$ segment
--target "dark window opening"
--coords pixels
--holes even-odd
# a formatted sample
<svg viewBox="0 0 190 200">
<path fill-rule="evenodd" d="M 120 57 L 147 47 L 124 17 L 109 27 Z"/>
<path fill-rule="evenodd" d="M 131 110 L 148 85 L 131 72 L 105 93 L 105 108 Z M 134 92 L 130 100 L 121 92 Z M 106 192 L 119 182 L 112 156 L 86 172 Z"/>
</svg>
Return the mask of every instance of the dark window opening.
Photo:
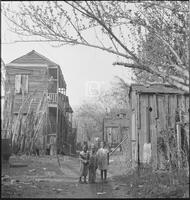
<svg viewBox="0 0 190 200">
<path fill-rule="evenodd" d="M 51 81 L 48 86 L 48 93 L 57 93 L 57 81 Z"/>
<path fill-rule="evenodd" d="M 50 133 L 51 134 L 56 133 L 56 115 L 57 111 L 56 108 L 50 107 L 49 110 L 49 115 L 50 125 L 49 123 L 50 127 L 50 131 L 49 129 Z"/>
<path fill-rule="evenodd" d="M 49 68 L 49 77 L 51 78 L 52 76 L 53 79 L 57 79 L 57 68 Z"/>
<path fill-rule="evenodd" d="M 152 107 L 149 107 L 149 112 L 152 112 Z"/>
</svg>

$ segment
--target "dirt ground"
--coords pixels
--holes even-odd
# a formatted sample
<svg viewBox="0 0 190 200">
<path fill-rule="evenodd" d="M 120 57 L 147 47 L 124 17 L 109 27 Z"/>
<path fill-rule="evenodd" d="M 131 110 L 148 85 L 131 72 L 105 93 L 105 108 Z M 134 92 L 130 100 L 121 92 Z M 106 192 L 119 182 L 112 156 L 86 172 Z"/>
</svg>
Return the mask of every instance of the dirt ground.
<svg viewBox="0 0 190 200">
<path fill-rule="evenodd" d="M 183 177 L 171 186 L 167 175 L 163 173 L 152 174 L 152 172 L 144 170 L 138 176 L 136 172 L 127 175 L 123 175 L 123 172 L 115 162 L 110 163 L 110 169 L 108 175 L 108 183 L 101 184 L 99 171 L 97 169 L 97 182 L 94 184 L 78 184 L 79 168 L 79 162 L 78 158 L 64 156 L 59 156 L 62 169 L 59 168 L 57 158 L 45 156 L 41 157 L 11 156 L 10 163 L 14 166 L 9 167 L 2 165 L 1 197 L 4 198 L 122 198 L 163 197 L 189 197 L 189 178 Z M 103 194 L 99 194 L 99 192 L 103 192 Z"/>
</svg>

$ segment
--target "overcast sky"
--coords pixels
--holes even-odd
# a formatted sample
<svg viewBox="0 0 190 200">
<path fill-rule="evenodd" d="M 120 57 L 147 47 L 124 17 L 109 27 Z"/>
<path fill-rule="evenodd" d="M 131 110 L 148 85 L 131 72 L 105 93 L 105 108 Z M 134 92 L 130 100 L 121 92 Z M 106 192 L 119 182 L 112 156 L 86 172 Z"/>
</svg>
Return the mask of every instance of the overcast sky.
<svg viewBox="0 0 190 200">
<path fill-rule="evenodd" d="M 110 85 L 111 81 L 114 81 L 114 76 L 119 76 L 123 78 L 126 82 L 131 83 L 131 73 L 130 69 L 127 69 L 120 66 L 113 66 L 112 63 L 118 59 L 117 56 L 107 53 L 103 51 L 88 47 L 76 46 L 65 46 L 57 48 L 51 46 L 47 43 L 8 43 L 16 40 L 20 40 L 19 36 L 9 31 L 5 22 L 4 16 L 1 19 L 1 29 L 2 43 L 1 45 L 2 53 L 1 57 L 6 64 L 19 57 L 33 50 L 34 50 L 45 56 L 56 63 L 60 65 L 65 79 L 67 84 L 67 94 L 69 97 L 71 106 L 75 106 L 79 105 L 91 95 L 89 88 L 95 87 L 95 89 L 101 89 L 101 87 L 108 88 Z"/>
</svg>

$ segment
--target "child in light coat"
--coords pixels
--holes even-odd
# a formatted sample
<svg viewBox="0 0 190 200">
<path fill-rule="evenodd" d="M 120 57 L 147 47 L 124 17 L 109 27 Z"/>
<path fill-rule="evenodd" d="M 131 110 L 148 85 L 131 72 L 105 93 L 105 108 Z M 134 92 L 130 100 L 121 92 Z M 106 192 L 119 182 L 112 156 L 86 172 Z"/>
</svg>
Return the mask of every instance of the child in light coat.
<svg viewBox="0 0 190 200">
<path fill-rule="evenodd" d="M 107 148 L 106 149 L 106 144 L 103 142 L 101 142 L 101 146 L 99 150 L 97 151 L 98 167 L 100 171 L 101 175 L 101 180 L 103 181 L 104 179 L 104 182 L 107 182 L 107 173 L 109 162 L 109 152 Z"/>
</svg>

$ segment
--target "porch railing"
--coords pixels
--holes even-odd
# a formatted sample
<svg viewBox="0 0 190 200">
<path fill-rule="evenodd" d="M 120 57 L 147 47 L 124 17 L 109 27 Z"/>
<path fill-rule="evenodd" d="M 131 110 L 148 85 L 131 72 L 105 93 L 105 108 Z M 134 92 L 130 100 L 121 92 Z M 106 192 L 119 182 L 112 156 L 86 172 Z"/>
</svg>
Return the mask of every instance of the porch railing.
<svg viewBox="0 0 190 200">
<path fill-rule="evenodd" d="M 58 92 L 58 96 L 57 93 L 48 93 L 48 103 L 51 104 L 57 104 L 58 103 L 61 108 L 65 109 L 65 96 L 63 94 L 59 93 Z M 58 100 L 59 97 L 59 102 Z"/>
<path fill-rule="evenodd" d="M 57 104 L 57 93 L 48 93 L 48 103 L 55 104 Z"/>
</svg>

